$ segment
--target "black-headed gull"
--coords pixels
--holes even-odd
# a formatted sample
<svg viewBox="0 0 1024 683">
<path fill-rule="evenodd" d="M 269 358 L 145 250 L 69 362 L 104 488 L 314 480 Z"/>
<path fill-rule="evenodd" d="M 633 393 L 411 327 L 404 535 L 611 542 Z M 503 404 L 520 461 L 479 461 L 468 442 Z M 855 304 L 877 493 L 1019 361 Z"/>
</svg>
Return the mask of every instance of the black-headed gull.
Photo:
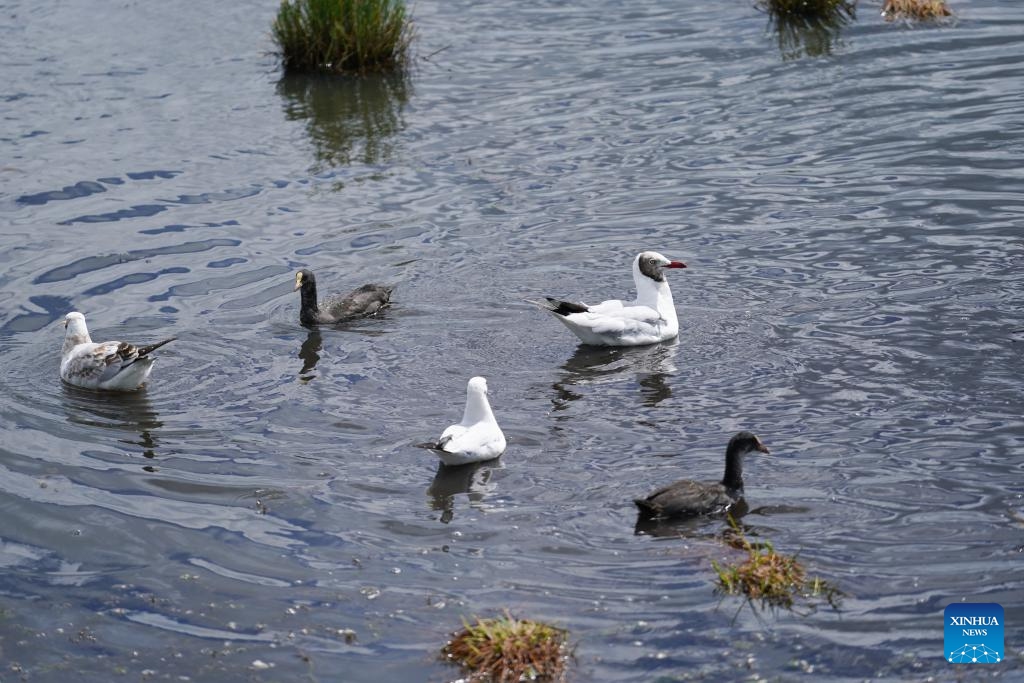
<svg viewBox="0 0 1024 683">
<path fill-rule="evenodd" d="M 317 301 L 316 277 L 309 269 L 302 269 L 295 274 L 295 289 L 300 291 L 300 322 L 305 325 L 328 324 L 342 322 L 376 314 L 380 310 L 389 305 L 393 287 L 373 284 L 366 284 L 344 296 L 337 295 L 329 297 L 322 302 Z"/>
<path fill-rule="evenodd" d="M 584 344 L 610 346 L 634 346 L 658 343 L 675 337 L 678 333 L 678 321 L 671 292 L 663 271 L 667 268 L 687 268 L 683 262 L 671 260 L 656 252 L 646 251 L 639 254 L 633 261 L 633 275 L 637 291 L 636 299 L 630 303 L 612 299 L 595 305 L 569 302 L 546 297 L 546 302 L 532 302 L 551 313 L 577 335 Z"/>
<path fill-rule="evenodd" d="M 64 319 L 66 334 L 62 349 L 60 372 L 62 379 L 70 384 L 89 389 L 112 390 L 134 390 L 139 388 L 149 376 L 155 359 L 148 354 L 175 339 L 171 338 L 146 346 L 138 347 L 125 342 L 113 341 L 96 343 L 91 340 L 83 313 L 71 311 Z"/>
<path fill-rule="evenodd" d="M 742 431 L 731 437 L 726 450 L 725 472 L 721 482 L 700 482 L 689 480 L 677 481 L 654 492 L 645 498 L 634 501 L 643 516 L 653 518 L 675 518 L 725 513 L 735 503 L 743 497 L 742 465 L 744 456 L 750 452 L 757 451 L 768 454 L 770 450 L 752 432 Z"/>
<path fill-rule="evenodd" d="M 494 459 L 501 455 L 506 447 L 506 440 L 496 421 L 486 396 L 488 391 L 486 379 L 478 376 L 470 379 L 467 388 L 467 397 L 462 421 L 446 428 L 437 442 L 432 447 L 445 465 L 461 465 Z"/>
</svg>

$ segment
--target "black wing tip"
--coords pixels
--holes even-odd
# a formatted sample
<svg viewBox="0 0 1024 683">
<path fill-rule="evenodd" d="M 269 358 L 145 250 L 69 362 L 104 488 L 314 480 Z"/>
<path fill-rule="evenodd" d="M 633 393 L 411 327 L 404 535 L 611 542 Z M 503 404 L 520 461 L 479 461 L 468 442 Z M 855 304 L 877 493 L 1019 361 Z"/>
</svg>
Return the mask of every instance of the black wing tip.
<svg viewBox="0 0 1024 683">
<path fill-rule="evenodd" d="M 172 337 L 156 343 L 142 347 L 138 347 L 138 356 L 141 358 L 146 356 L 157 349 L 173 341 L 177 341 L 177 337 Z"/>
<path fill-rule="evenodd" d="M 588 307 L 581 303 L 575 303 L 556 299 L 549 297 L 545 297 L 547 304 L 546 308 L 556 315 L 567 316 L 576 313 L 584 313 L 589 311 Z"/>
</svg>

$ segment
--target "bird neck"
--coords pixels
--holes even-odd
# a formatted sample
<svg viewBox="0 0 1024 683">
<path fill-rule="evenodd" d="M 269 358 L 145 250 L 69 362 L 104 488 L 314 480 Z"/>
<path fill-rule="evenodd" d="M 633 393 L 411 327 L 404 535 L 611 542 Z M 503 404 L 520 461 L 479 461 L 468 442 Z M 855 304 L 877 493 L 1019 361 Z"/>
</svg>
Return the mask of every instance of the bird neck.
<svg viewBox="0 0 1024 683">
<path fill-rule="evenodd" d="M 319 312 L 316 282 L 307 280 L 301 286 L 300 291 L 301 309 L 315 313 Z"/>
<path fill-rule="evenodd" d="M 743 490 L 742 470 L 743 460 L 743 453 L 731 448 L 727 450 L 726 459 L 725 471 L 722 483 L 727 489 Z"/>
<path fill-rule="evenodd" d="M 71 321 L 68 325 L 64 342 L 62 348 L 62 355 L 65 355 L 78 345 L 92 342 L 87 327 L 83 321 Z"/>
<path fill-rule="evenodd" d="M 467 397 L 462 424 L 469 425 L 485 421 L 494 423 L 495 419 L 485 394 L 473 391 L 467 393 Z"/>
<path fill-rule="evenodd" d="M 656 281 L 638 271 L 640 269 L 635 269 L 634 275 L 637 292 L 636 304 L 656 309 L 665 319 L 674 320 L 676 316 L 673 297 L 667 280 Z"/>
</svg>

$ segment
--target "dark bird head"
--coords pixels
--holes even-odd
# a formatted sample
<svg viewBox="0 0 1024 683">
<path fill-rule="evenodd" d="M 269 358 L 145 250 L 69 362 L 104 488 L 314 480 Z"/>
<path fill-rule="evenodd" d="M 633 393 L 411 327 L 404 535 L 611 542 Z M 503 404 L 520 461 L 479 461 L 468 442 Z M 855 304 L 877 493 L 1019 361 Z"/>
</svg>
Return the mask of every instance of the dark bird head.
<svg viewBox="0 0 1024 683">
<path fill-rule="evenodd" d="M 746 454 L 754 451 L 769 454 L 769 450 L 757 436 L 748 431 L 742 431 L 731 437 L 726 450 L 726 457 L 725 472 L 722 483 L 726 488 L 742 491 L 743 487 L 742 471 L 743 459 Z"/>
<path fill-rule="evenodd" d="M 307 325 L 317 324 L 319 315 L 319 308 L 317 298 L 317 292 L 315 276 L 312 272 L 306 269 L 301 269 L 296 273 L 295 280 L 295 289 L 300 291 L 300 322 Z"/>
<path fill-rule="evenodd" d="M 295 285 L 294 289 L 297 290 L 301 288 L 304 292 L 309 290 L 316 291 L 316 280 L 314 275 L 309 269 L 301 269 L 296 273 L 295 280 Z"/>
<path fill-rule="evenodd" d="M 755 451 L 770 454 L 770 451 L 757 436 L 748 431 L 741 431 L 733 436 L 730 440 L 727 449 L 727 453 L 735 452 L 740 455 Z"/>
<path fill-rule="evenodd" d="M 635 266 L 641 274 L 657 282 L 661 282 L 665 280 L 663 270 L 665 268 L 687 268 L 686 264 L 680 261 L 674 261 L 669 259 L 657 252 L 651 251 L 641 252 L 636 258 Z"/>
</svg>

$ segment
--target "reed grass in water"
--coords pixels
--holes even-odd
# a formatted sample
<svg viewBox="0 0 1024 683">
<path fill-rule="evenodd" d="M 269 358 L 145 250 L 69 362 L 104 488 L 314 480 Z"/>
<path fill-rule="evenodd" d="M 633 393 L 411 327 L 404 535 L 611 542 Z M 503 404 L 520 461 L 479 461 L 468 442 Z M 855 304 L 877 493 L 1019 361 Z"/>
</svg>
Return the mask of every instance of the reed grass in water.
<svg viewBox="0 0 1024 683">
<path fill-rule="evenodd" d="M 489 681 L 495 683 L 513 683 L 523 680 L 533 680 L 557 682 L 565 680 L 566 648 L 567 631 L 536 621 L 515 619 L 507 611 L 502 618 L 479 619 L 473 624 L 463 621 L 463 627 L 442 650 L 442 654 L 449 660 L 460 664 L 470 672 L 469 681 Z"/>
<path fill-rule="evenodd" d="M 820 598 L 828 602 L 834 609 L 838 609 L 843 593 L 834 585 L 818 577 L 808 577 L 803 566 L 796 557 L 777 553 L 769 542 L 751 543 L 733 522 L 734 537 L 729 542 L 736 547 L 747 552 L 746 559 L 738 563 L 721 565 L 712 559 L 712 565 L 718 577 L 717 591 L 731 595 L 745 595 L 749 601 L 759 600 L 762 605 L 792 609 L 796 597 Z"/>
<path fill-rule="evenodd" d="M 406 67 L 414 31 L 403 0 L 283 0 L 272 28 L 273 38 L 278 46 L 285 71 L 290 73 L 322 71 L 357 74 L 385 71 L 398 71 Z"/>
<path fill-rule="evenodd" d="M 807 18 L 820 17 L 833 17 L 844 15 L 851 18 L 854 16 L 856 3 L 854 0 L 757 0 L 756 6 L 770 15 L 782 17 L 803 17 Z"/>
</svg>

